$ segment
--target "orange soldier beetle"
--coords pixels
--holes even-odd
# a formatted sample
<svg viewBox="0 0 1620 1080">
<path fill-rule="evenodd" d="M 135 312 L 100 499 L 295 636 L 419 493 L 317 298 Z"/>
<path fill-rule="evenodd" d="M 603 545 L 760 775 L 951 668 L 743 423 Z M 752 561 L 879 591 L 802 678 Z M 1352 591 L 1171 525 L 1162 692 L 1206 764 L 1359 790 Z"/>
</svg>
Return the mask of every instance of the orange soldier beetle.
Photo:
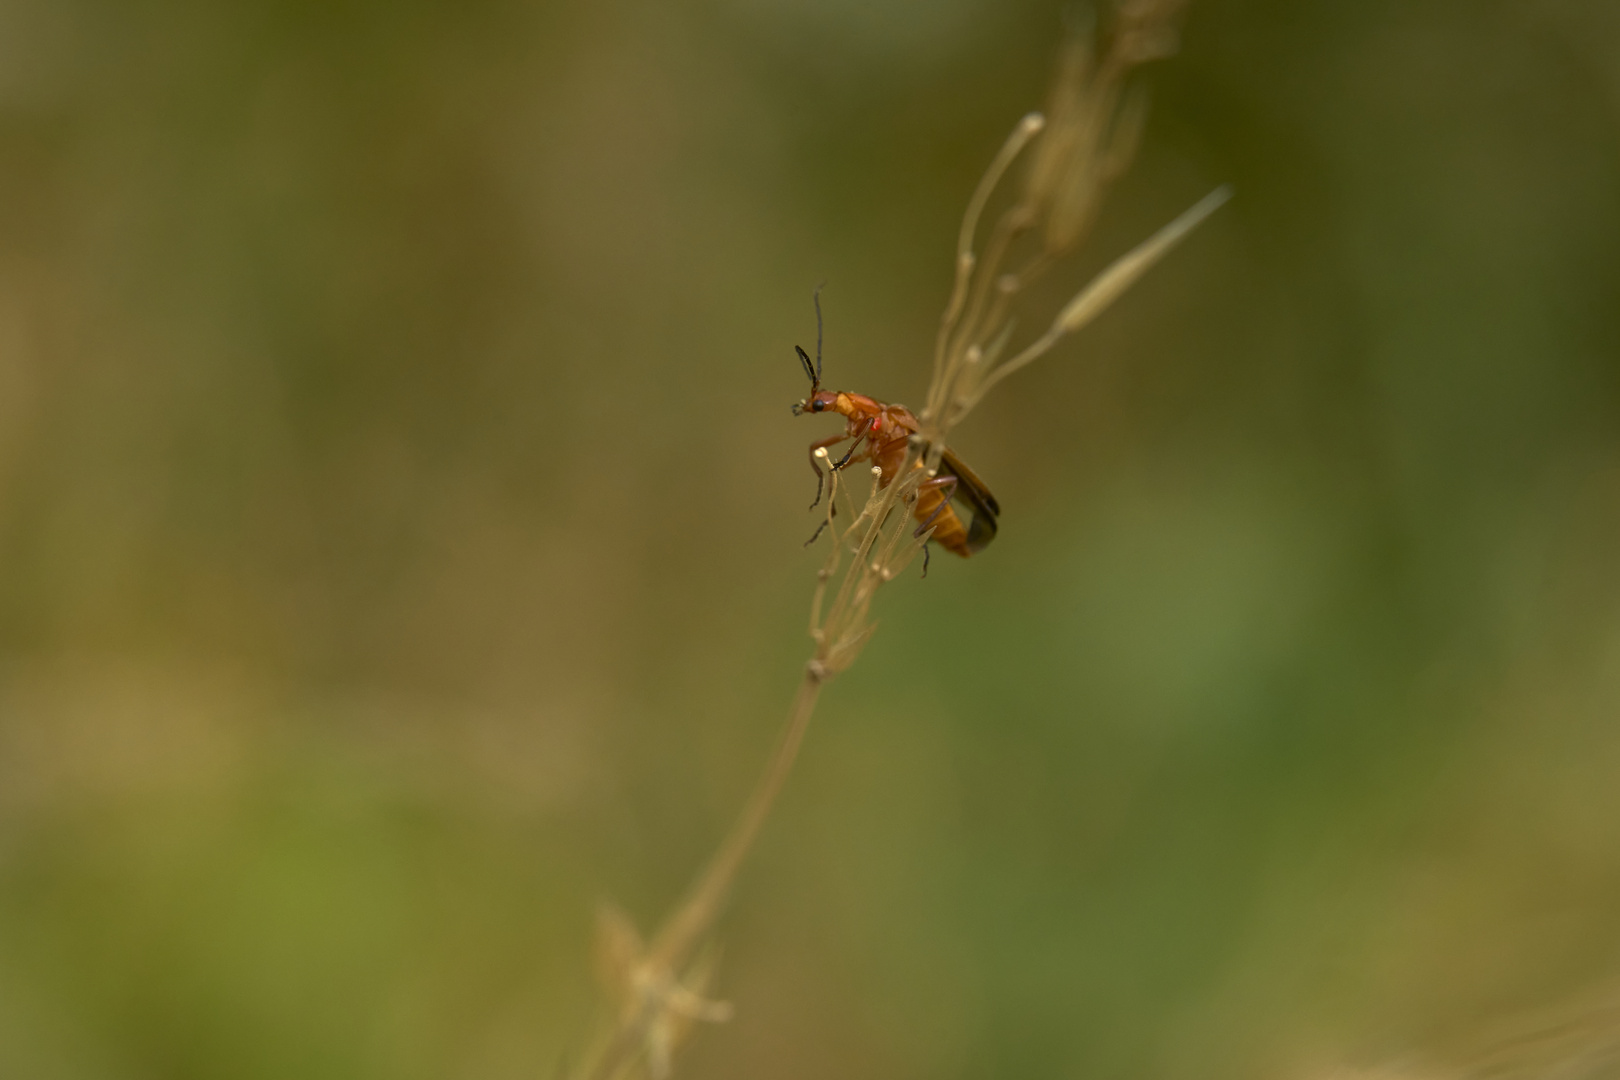
<svg viewBox="0 0 1620 1080">
<path fill-rule="evenodd" d="M 865 395 L 821 389 L 822 323 L 818 289 L 815 298 L 817 321 L 817 351 L 814 366 L 803 348 L 794 346 L 812 387 L 809 396 L 793 406 L 793 414 L 834 412 L 846 418 L 846 431 L 811 443 L 808 457 L 819 482 L 813 508 L 820 503 L 825 479 L 816 454 L 848 439 L 855 440 L 842 457 L 828 466 L 837 472 L 855 461 L 870 460 L 878 471 L 878 487 L 887 487 L 905 465 L 911 438 L 919 433 L 921 425 L 915 415 L 904 405 L 884 403 Z M 919 536 L 933 528 L 931 539 L 964 559 L 981 550 L 996 536 L 999 505 L 982 480 L 947 448 L 942 453 L 937 472 L 919 485 L 912 512 L 919 524 L 912 535 Z M 954 498 L 973 513 L 967 526 L 951 504 Z M 826 525 L 825 521 L 807 543 L 814 543 Z M 927 572 L 928 550 L 925 542 L 923 573 Z"/>
</svg>

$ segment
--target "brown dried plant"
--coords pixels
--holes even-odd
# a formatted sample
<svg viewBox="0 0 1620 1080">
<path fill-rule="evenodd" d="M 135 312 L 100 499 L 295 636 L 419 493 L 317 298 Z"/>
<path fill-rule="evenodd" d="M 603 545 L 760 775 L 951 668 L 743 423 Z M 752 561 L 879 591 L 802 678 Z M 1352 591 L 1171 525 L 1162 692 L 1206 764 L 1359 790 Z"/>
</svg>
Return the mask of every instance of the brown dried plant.
<svg viewBox="0 0 1620 1080">
<path fill-rule="evenodd" d="M 1610 1080 L 1620 1074 L 1620 989 L 1610 982 L 1531 1010 L 1493 1019 L 1451 1047 L 1425 1053 L 1416 1053 L 1370 1066 L 1343 1065 L 1314 1073 L 1323 1080 Z"/>
<path fill-rule="evenodd" d="M 914 535 L 911 510 L 919 485 L 936 470 L 949 433 L 995 384 L 1091 321 L 1227 197 L 1225 188 L 1214 192 L 1102 272 L 1063 307 L 1046 332 L 1003 361 L 1014 328 L 1012 304 L 1032 281 L 1085 238 L 1104 193 L 1131 162 L 1146 113 L 1146 94 L 1127 80 L 1134 68 L 1174 52 L 1182 0 L 1122 0 L 1100 44 L 1089 28 L 1074 33 L 1062 54 L 1046 114 L 1025 115 L 996 156 L 968 203 L 958 238 L 954 285 L 939 332 L 920 433 L 892 484 L 879 485 L 877 468 L 858 512 L 840 472 L 832 470 L 825 522 L 833 537 L 811 604 L 810 633 L 815 645 L 777 746 L 737 820 L 682 902 L 651 940 L 644 943 L 627 917 L 610 907 L 599 915 L 599 971 L 618 1008 L 577 1076 L 585 1080 L 614 1080 L 640 1067 L 654 1080 L 668 1076 L 674 1051 L 695 1022 L 727 1020 L 731 1007 L 703 996 L 716 965 L 716 952 L 704 945 L 735 879 L 793 765 L 821 691 L 828 681 L 851 665 L 876 629 L 870 611 L 877 591 L 907 568 L 930 537 Z M 1018 195 L 996 220 L 981 256 L 974 248 L 979 221 L 1015 161 L 1032 142 L 1035 147 Z M 841 495 L 850 509 L 841 528 L 834 509 Z"/>
</svg>

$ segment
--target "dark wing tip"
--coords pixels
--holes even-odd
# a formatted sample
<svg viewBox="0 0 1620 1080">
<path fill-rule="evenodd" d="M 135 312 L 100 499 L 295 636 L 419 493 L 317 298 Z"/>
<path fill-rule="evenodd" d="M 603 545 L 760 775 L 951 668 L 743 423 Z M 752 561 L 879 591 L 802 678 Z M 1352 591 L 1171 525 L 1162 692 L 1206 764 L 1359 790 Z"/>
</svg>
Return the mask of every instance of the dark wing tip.
<svg viewBox="0 0 1620 1080">
<path fill-rule="evenodd" d="M 981 551 L 996 536 L 1000 511 L 999 504 L 980 478 L 948 449 L 942 452 L 940 470 L 959 479 L 954 498 L 973 510 L 965 544 L 970 553 Z"/>
<path fill-rule="evenodd" d="M 968 502 L 977 512 L 991 516 L 1000 516 L 999 504 L 984 482 L 951 451 L 947 449 L 942 453 L 940 470 L 959 478 L 958 497 Z"/>
<path fill-rule="evenodd" d="M 997 536 L 998 526 L 994 516 L 978 513 L 973 513 L 966 541 L 966 548 L 972 553 L 978 553 Z"/>
</svg>

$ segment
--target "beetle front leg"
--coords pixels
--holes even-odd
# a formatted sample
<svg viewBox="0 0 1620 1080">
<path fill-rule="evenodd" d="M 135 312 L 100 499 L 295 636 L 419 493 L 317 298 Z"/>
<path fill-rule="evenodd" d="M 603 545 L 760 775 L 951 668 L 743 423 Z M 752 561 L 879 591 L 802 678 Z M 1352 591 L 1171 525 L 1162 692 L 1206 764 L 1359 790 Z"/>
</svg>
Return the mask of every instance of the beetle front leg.
<svg viewBox="0 0 1620 1080">
<path fill-rule="evenodd" d="M 867 422 L 865 427 L 856 437 L 848 452 L 837 462 L 830 466 L 835 470 L 840 470 L 848 464 L 863 442 L 867 440 L 878 425 L 877 417 L 873 417 Z"/>
<path fill-rule="evenodd" d="M 813 534 L 808 540 L 804 542 L 804 547 L 810 547 L 828 527 L 830 525 L 833 514 L 830 514 L 822 520 Z M 836 507 L 831 508 L 835 513 Z"/>
<path fill-rule="evenodd" d="M 813 509 L 818 505 L 823 493 L 825 477 L 816 459 L 818 451 L 823 451 L 827 448 L 849 437 L 846 433 L 829 437 L 812 443 L 809 448 L 809 461 L 817 477 L 818 483 L 817 495 L 809 508 Z"/>
<path fill-rule="evenodd" d="M 818 494 L 809 509 L 814 509 L 821 499 L 824 488 L 824 476 L 816 460 L 817 452 L 851 437 L 847 432 L 810 444 L 810 462 L 818 478 Z M 830 462 L 830 468 L 836 471 L 847 466 L 878 424 L 878 420 L 874 416 L 854 437 L 855 441 L 841 459 L 836 462 Z"/>
</svg>

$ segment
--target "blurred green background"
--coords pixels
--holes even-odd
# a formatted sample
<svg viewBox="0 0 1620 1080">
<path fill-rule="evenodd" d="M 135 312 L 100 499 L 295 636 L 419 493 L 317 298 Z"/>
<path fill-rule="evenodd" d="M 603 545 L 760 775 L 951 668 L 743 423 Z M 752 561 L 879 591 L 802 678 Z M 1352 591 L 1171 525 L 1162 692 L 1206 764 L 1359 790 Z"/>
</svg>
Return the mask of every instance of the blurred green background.
<svg viewBox="0 0 1620 1080">
<path fill-rule="evenodd" d="M 548 1076 L 579 1054 L 596 1002 L 588 954 L 593 907 L 612 897 L 647 928 L 673 904 L 753 783 L 808 654 L 810 442 L 833 427 L 788 414 L 805 385 L 790 348 L 814 337 L 810 290 L 826 279 L 828 382 L 896 401 L 920 400 L 962 203 L 1016 117 L 1042 102 L 1062 23 L 1057 3 L 700 0 L 685 3 L 10 1 L 0 4 L 0 1076 L 26 1078 L 506 1078 Z M 804 756 L 725 920 L 719 984 L 737 1019 L 697 1034 L 678 1071 L 705 1077 L 1301 1078 L 1472 1039 L 1495 1018 L 1608 986 L 1620 963 L 1620 9 L 1606 0 L 1422 0 L 1334 5 L 1235 0 L 1193 5 L 1180 57 L 1151 71 L 1156 103 L 1139 160 L 1086 249 L 1027 308 L 1035 327 L 1090 273 L 1222 181 L 1237 198 L 1092 329 L 998 391 L 958 434 L 1005 509 L 995 546 L 884 591 L 867 655 L 826 693 Z"/>
</svg>

